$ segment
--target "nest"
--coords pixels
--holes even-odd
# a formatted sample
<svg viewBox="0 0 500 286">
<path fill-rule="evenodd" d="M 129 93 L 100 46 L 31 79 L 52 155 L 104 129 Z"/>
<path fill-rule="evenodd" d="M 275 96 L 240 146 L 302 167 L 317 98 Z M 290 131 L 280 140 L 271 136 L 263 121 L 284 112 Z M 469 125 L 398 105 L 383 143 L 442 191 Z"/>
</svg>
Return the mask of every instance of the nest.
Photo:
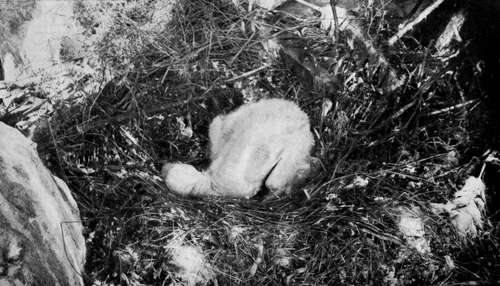
<svg viewBox="0 0 500 286">
<path fill-rule="evenodd" d="M 454 76 L 455 68 L 435 58 L 419 43 L 397 45 L 389 59 L 396 71 L 408 79 L 397 93 L 385 94 L 380 85 L 381 71 L 355 42 L 353 51 L 350 35 L 341 33 L 335 43 L 319 26 L 319 22 L 282 18 L 256 10 L 250 12 L 227 1 L 186 1 L 174 6 L 171 20 L 160 34 L 142 30 L 139 24 L 148 13 L 136 8 L 120 12 L 105 44 L 99 47 L 100 56 L 115 71 L 115 80 L 108 82 L 99 93 L 89 94 L 78 104 L 61 103 L 50 123 L 51 135 L 40 142 L 39 149 L 49 166 L 70 185 L 80 208 L 86 231 L 88 255 L 86 267 L 88 284 L 112 283 L 165 285 L 174 283 L 227 285 L 240 284 L 250 285 L 425 284 L 449 283 L 472 280 L 493 281 L 498 278 L 499 240 L 487 231 L 472 243 L 461 240 L 447 218 L 432 214 L 428 202 L 445 202 L 468 175 L 478 171 L 481 161 L 464 152 L 473 139 L 467 127 L 472 117 L 465 108 L 445 109 L 463 102 L 461 87 Z M 270 96 L 295 100 L 310 116 L 317 143 L 315 154 L 324 164 L 321 175 L 311 179 L 306 188 L 294 198 L 266 202 L 215 198 L 191 199 L 179 197 L 169 192 L 159 176 L 162 161 L 179 161 L 199 166 L 207 165 L 208 124 L 218 114 L 230 111 L 247 100 Z M 320 60 L 338 88 L 326 90 L 304 66 L 293 62 L 285 54 L 272 59 L 264 49 L 262 43 L 285 31 L 301 38 L 300 45 L 316 45 L 307 56 Z M 407 246 L 398 226 L 398 213 L 401 206 L 419 208 L 426 218 L 425 237 L 429 242 L 431 253 L 423 254 Z M 171 240 L 201 250 L 208 266 L 203 280 L 186 281 L 179 273 L 179 265 L 172 262 Z M 369 7 L 361 17 L 370 17 L 380 30 L 369 30 L 374 36 L 387 37 L 390 26 Z M 127 39 L 128 63 L 116 61 L 114 38 Z M 255 32 L 268 26 L 266 35 Z M 463 155 L 460 160 L 450 152 Z"/>
</svg>

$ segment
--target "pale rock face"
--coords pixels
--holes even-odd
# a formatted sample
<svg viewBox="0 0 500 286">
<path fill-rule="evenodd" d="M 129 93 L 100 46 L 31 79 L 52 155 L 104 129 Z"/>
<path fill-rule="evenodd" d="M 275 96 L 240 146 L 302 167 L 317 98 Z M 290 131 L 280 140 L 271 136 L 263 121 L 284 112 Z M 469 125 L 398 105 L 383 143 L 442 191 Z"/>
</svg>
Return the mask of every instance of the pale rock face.
<svg viewBox="0 0 500 286">
<path fill-rule="evenodd" d="M 74 3 L 73 0 L 66 1 L 48 0 L 43 1 L 38 1 L 36 8 L 33 14 L 33 20 L 27 23 L 25 34 L 22 45 L 22 50 L 31 70 L 35 71 L 39 69 L 47 68 L 53 64 L 60 63 L 59 55 L 62 39 L 65 37 L 74 37 L 78 32 L 74 18 L 73 7 Z"/>
<path fill-rule="evenodd" d="M 6 81 L 13 81 L 19 76 L 19 72 L 14 58 L 12 54 L 8 53 L 7 52 L 3 59 L 4 79 Z"/>
<path fill-rule="evenodd" d="M 2 33 L 0 37 L 4 36 L 0 45 L 0 60 L 5 63 L 5 81 L 17 81 L 45 71 L 50 74 L 61 69 L 59 65 L 65 61 L 77 58 L 83 54 L 83 46 L 84 42 L 82 34 L 82 29 L 76 20 L 73 8 L 75 4 L 75 0 L 37 0 L 33 11 L 24 11 L 30 13 L 31 19 L 23 23 L 15 34 Z"/>
<path fill-rule="evenodd" d="M 50 173 L 42 163 L 35 150 L 32 142 L 28 140 L 18 131 L 0 122 L 0 254 L 6 254 L 0 256 L 0 280 L 2 285 L 83 285 L 82 278 L 82 273 L 86 250 L 78 208 L 66 184 L 61 180 Z"/>
<path fill-rule="evenodd" d="M 256 103 L 246 104 L 229 114 L 217 116 L 212 122 L 209 129 L 211 166 L 202 173 L 188 165 L 167 163 L 162 170 L 162 174 L 170 190 L 183 195 L 219 195 L 233 197 L 249 198 L 255 195 L 264 184 L 268 188 L 273 196 L 278 196 L 283 193 L 290 193 L 310 176 L 316 162 L 310 155 L 314 142 L 307 115 L 293 102 L 280 99 L 266 99 Z"/>
</svg>

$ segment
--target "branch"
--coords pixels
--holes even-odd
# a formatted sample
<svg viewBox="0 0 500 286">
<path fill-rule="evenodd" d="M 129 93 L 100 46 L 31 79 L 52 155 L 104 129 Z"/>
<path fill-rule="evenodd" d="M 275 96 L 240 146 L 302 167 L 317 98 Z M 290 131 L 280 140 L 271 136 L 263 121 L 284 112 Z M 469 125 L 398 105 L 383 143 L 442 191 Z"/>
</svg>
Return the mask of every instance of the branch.
<svg viewBox="0 0 500 286">
<path fill-rule="evenodd" d="M 438 115 L 440 114 L 449 112 L 457 109 L 462 108 L 475 103 L 478 101 L 474 99 L 452 106 L 448 107 L 438 110 L 431 112 L 428 114 L 427 115 L 429 116 Z"/>
<path fill-rule="evenodd" d="M 269 64 L 266 64 L 262 66 L 253 70 L 246 72 L 238 76 L 236 76 L 230 79 L 226 80 L 226 82 L 233 82 L 238 80 L 252 75 L 268 68 L 272 65 Z"/>
<path fill-rule="evenodd" d="M 410 31 L 418 24 L 422 21 L 437 8 L 446 0 L 437 0 L 432 4 L 430 5 L 425 9 L 413 20 L 409 22 L 408 22 L 402 27 L 400 29 L 395 35 L 390 38 L 388 42 L 389 46 L 393 45 L 408 32 Z"/>
</svg>

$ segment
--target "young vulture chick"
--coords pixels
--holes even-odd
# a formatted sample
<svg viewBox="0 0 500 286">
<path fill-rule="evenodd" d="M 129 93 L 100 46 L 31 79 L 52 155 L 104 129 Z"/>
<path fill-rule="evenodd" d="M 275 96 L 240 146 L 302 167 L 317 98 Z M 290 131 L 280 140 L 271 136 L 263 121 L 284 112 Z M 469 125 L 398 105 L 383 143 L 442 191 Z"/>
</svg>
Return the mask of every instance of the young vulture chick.
<svg viewBox="0 0 500 286">
<path fill-rule="evenodd" d="M 162 175 L 169 189 L 182 195 L 199 196 L 209 195 L 248 198 L 253 197 L 264 185 L 270 190 L 270 195 L 278 196 L 283 193 L 290 194 L 294 188 L 300 186 L 311 173 L 316 165 L 316 159 L 309 156 L 314 143 L 308 117 L 296 104 L 290 101 L 279 99 L 265 99 L 255 103 L 245 104 L 229 114 L 216 116 L 210 125 L 209 130 L 211 166 L 201 173 L 191 165 L 179 163 L 166 163 L 162 169 Z"/>
</svg>

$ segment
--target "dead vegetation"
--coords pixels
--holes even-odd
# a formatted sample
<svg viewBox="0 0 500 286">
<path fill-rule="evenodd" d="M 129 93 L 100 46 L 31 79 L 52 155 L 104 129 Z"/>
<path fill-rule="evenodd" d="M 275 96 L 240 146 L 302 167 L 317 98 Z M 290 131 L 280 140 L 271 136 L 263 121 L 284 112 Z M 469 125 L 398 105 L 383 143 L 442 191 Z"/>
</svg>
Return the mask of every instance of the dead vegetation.
<svg viewBox="0 0 500 286">
<path fill-rule="evenodd" d="M 153 1 L 99 8 L 101 12 L 113 9 L 115 15 L 98 48 L 100 59 L 115 77 L 97 93 L 87 94 L 79 103 L 61 102 L 48 125 L 47 136 L 39 141 L 39 150 L 50 167 L 69 184 L 79 204 L 86 230 L 88 254 L 86 280 L 89 285 L 121 284 L 126 285 L 190 283 L 261 285 L 460 285 L 464 283 L 494 283 L 499 281 L 500 263 L 496 207 L 488 206 L 486 223 L 476 238 L 461 239 L 447 217 L 433 214 L 428 203 L 448 201 L 469 175 L 478 176 L 485 158 L 480 157 L 487 145 L 477 146 L 477 113 L 485 109 L 479 93 L 464 92 L 464 88 L 478 85 L 459 81 L 461 66 L 435 57 L 433 49 L 408 36 L 392 47 L 388 59 L 395 71 L 406 78 L 405 84 L 393 93 L 383 93 L 383 75 L 378 63 L 370 60 L 362 45 L 341 31 L 335 43 L 319 26 L 319 21 L 304 21 L 234 6 L 231 1 L 185 0 L 173 8 L 171 20 L 162 32 L 143 29 Z M 220 113 L 229 111 L 247 100 L 264 97 L 281 97 L 296 101 L 310 116 L 317 143 L 315 155 L 321 159 L 324 167 L 321 175 L 311 180 L 307 188 L 295 198 L 268 202 L 219 199 L 185 199 L 170 193 L 158 176 L 162 160 L 186 162 L 200 167 L 207 164 L 207 130 L 210 120 Z M 423 254 L 410 247 L 398 227 L 400 207 L 417 208 L 424 218 L 425 236 L 431 251 Z M 386 40 L 396 32 L 375 4 L 365 7 L 362 16 L 370 25 L 368 32 L 376 43 Z M 173 257 L 184 257 L 172 245 L 172 241 L 196 257 L 201 251 L 205 259 L 190 263 L 203 266 L 190 275 Z M 283 52 L 276 58 L 269 57 L 261 44 L 276 36 L 300 53 Z M 103 28 L 92 26 L 100 18 L 83 4 L 80 11 L 88 30 Z M 323 69 L 311 71 L 305 60 L 313 61 Z M 333 79 L 326 84 L 318 74 Z"/>
</svg>

